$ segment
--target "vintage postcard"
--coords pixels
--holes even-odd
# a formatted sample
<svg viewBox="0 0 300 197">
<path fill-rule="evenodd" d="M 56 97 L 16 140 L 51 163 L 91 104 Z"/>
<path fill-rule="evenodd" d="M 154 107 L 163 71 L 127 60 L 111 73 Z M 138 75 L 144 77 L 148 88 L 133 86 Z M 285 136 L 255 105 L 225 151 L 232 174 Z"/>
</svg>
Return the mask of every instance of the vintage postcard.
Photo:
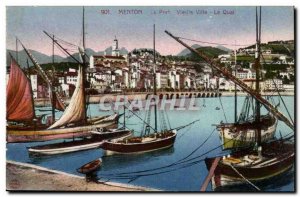
<svg viewBox="0 0 300 197">
<path fill-rule="evenodd" d="M 291 6 L 223 6 L 217 7 L 186 6 L 6 6 L 6 191 L 31 191 L 172 192 L 295 192 L 296 161 L 295 156 L 295 88 L 296 84 L 295 61 L 295 8 Z"/>
</svg>

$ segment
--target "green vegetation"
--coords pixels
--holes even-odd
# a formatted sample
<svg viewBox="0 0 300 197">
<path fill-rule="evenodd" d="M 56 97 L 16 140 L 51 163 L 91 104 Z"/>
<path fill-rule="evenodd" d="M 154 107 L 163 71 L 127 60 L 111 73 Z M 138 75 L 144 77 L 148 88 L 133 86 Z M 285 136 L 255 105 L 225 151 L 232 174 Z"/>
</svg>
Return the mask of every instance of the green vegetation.
<svg viewBox="0 0 300 197">
<path fill-rule="evenodd" d="M 261 44 L 261 48 L 262 50 L 266 50 L 270 49 L 272 52 L 272 54 L 283 54 L 294 57 L 294 44 L 283 43 L 279 43 L 269 44 L 263 43 Z M 255 45 L 252 45 L 245 48 L 246 49 L 255 48 Z"/>
<path fill-rule="evenodd" d="M 167 60 L 176 61 L 184 61 L 190 58 L 186 57 L 187 56 L 178 56 L 168 55 L 163 57 Z"/>
<path fill-rule="evenodd" d="M 237 61 L 243 61 L 246 62 L 244 61 L 250 62 L 254 62 L 255 59 L 254 56 L 244 55 L 242 56 L 237 56 Z"/>
<path fill-rule="evenodd" d="M 270 71 L 286 71 L 289 66 L 290 65 L 284 64 L 264 64 L 263 67 L 265 70 Z"/>
<path fill-rule="evenodd" d="M 217 58 L 219 55 L 224 54 L 228 54 L 228 52 L 218 48 L 209 46 L 205 46 L 203 47 L 199 47 L 195 50 L 202 52 L 210 58 Z M 189 52 L 187 55 L 181 56 L 175 56 L 169 55 L 164 57 L 168 60 L 183 61 L 194 61 L 196 62 L 203 61 L 203 59 L 197 55 L 193 53 Z"/>
<path fill-rule="evenodd" d="M 206 46 L 208 47 L 201 47 L 196 49 L 201 52 L 202 52 L 210 58 L 216 58 L 220 55 L 223 54 L 227 54 L 228 52 L 222 50 L 214 47 Z M 189 58 L 189 60 L 194 61 L 200 61 L 204 60 L 197 55 L 193 53 L 191 53 L 187 55 Z"/>
</svg>

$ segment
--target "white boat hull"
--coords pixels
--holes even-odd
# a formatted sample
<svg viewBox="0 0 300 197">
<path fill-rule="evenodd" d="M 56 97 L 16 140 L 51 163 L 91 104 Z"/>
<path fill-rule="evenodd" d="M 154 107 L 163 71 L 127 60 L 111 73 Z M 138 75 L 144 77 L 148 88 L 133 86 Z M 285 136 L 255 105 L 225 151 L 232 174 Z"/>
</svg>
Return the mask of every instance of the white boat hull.
<svg viewBox="0 0 300 197">
<path fill-rule="evenodd" d="M 86 150 L 98 148 L 104 142 L 100 141 L 102 142 L 98 142 L 90 144 L 76 146 L 70 147 L 61 148 L 51 149 L 37 150 L 39 149 L 29 148 L 28 151 L 32 154 L 50 155 L 52 155 L 65 153 L 81 151 Z"/>
</svg>

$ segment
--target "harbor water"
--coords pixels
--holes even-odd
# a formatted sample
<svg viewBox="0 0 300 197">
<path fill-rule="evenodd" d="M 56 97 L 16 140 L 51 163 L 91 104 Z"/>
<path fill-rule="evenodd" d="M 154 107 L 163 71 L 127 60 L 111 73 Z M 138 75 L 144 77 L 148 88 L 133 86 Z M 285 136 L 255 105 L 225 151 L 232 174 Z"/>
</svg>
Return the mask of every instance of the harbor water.
<svg viewBox="0 0 300 197">
<path fill-rule="evenodd" d="M 44 167 L 69 173 L 80 175 L 76 171 L 76 169 L 92 160 L 102 157 L 103 165 L 97 173 L 98 178 L 103 181 L 110 181 L 126 183 L 142 186 L 150 187 L 167 191 L 199 191 L 208 171 L 203 160 L 207 157 L 227 154 L 220 148 L 220 139 L 214 125 L 222 122 L 233 122 L 234 118 L 234 97 L 222 97 L 218 98 L 196 98 L 196 106 L 200 108 L 198 111 L 180 111 L 172 110 L 166 111 L 172 128 L 184 125 L 199 119 L 196 123 L 179 131 L 173 148 L 142 154 L 104 156 L 102 149 L 96 149 L 52 156 L 36 157 L 29 157 L 27 147 L 38 145 L 59 142 L 63 140 L 59 140 L 48 142 L 24 143 L 15 143 L 7 144 L 7 159 L 20 162 L 30 163 Z M 294 167 L 292 169 L 278 177 L 274 180 L 269 180 L 255 184 L 263 191 L 294 191 Z M 139 135 L 143 125 L 142 121 L 128 112 L 126 115 L 126 126 L 136 131 L 135 135 Z M 113 112 L 99 110 L 98 104 L 89 104 L 88 113 L 92 116 L 107 115 Z M 115 175 L 120 175 L 121 173 L 134 172 L 137 171 L 144 171 L 143 176 L 135 177 L 137 179 L 115 179 Z M 277 137 L 289 135 L 293 131 L 279 120 L 276 133 Z M 294 109 L 295 105 L 293 96 L 286 96 L 282 98 L 294 120 Z M 256 191 L 251 185 L 245 183 L 240 186 L 222 189 L 225 191 Z M 240 113 L 245 97 L 238 97 L 238 111 Z M 281 112 L 287 115 L 287 113 L 282 102 L 280 102 L 279 108 Z M 163 167 L 177 162 L 181 160 L 185 163 L 178 165 L 171 165 L 171 167 Z M 136 113 L 143 118 L 145 117 L 145 111 L 137 111 Z M 276 104 L 280 101 L 279 97 L 273 97 Z M 268 113 L 262 106 L 262 114 Z M 50 113 L 52 112 L 38 111 L 37 109 L 37 113 Z M 119 123 L 122 127 L 123 118 L 121 118 Z M 61 116 L 62 112 L 57 112 L 57 117 Z M 151 119 L 153 124 L 154 113 L 152 114 Z M 157 125 L 160 125 L 161 120 L 158 115 L 159 120 Z M 211 192 L 211 184 L 207 190 Z"/>
</svg>

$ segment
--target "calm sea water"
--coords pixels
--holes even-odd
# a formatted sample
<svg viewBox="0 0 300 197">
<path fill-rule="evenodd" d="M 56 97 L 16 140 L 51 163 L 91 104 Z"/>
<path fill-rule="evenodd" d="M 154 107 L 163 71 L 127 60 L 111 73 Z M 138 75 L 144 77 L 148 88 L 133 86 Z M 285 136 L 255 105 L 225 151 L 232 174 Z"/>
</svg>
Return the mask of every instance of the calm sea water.
<svg viewBox="0 0 300 197">
<path fill-rule="evenodd" d="M 117 174 L 157 168 L 171 164 L 191 154 L 199 145 L 203 143 L 212 132 L 211 137 L 204 143 L 200 149 L 196 151 L 184 161 L 197 156 L 201 156 L 197 160 L 201 160 L 208 157 L 225 154 L 220 148 L 210 152 L 202 157 L 202 154 L 220 145 L 218 133 L 214 131 L 214 124 L 218 124 L 220 121 L 227 122 L 232 122 L 234 109 L 233 97 L 221 97 L 222 105 L 225 112 L 225 117 L 223 112 L 219 98 L 197 98 L 196 103 L 201 109 L 197 111 L 167 111 L 172 128 L 187 124 L 195 120 L 200 119 L 200 121 L 190 126 L 179 131 L 174 147 L 169 149 L 144 154 L 130 155 L 117 155 L 104 157 L 102 149 L 97 149 L 73 153 L 35 158 L 29 157 L 26 147 L 37 145 L 50 143 L 51 142 L 7 144 L 7 159 L 22 162 L 30 163 L 52 169 L 79 175 L 76 171 L 77 168 L 88 162 L 97 158 L 102 157 L 103 163 L 101 170 L 97 172 L 98 178 L 103 174 Z M 202 184 L 208 172 L 204 162 L 190 163 L 195 160 L 187 162 L 192 165 L 180 165 L 145 173 L 143 174 L 148 176 L 142 176 L 129 183 L 141 186 L 146 186 L 169 191 L 199 191 Z M 294 169 L 292 169 L 274 180 L 270 180 L 256 184 L 262 191 L 294 191 Z M 142 126 L 142 122 L 134 116 L 129 116 L 126 121 L 128 127 L 140 131 Z M 279 137 L 281 132 L 281 136 L 294 132 L 283 123 L 279 122 L 276 135 Z M 94 104 L 89 106 L 89 112 L 92 116 L 109 114 L 112 112 L 107 112 L 99 111 L 99 106 Z M 283 97 L 288 109 L 292 116 L 294 115 L 294 97 Z M 225 188 L 227 191 L 256 191 L 250 186 L 245 184 L 239 187 Z M 245 97 L 238 97 L 238 111 L 240 111 Z M 120 179 L 115 179 L 111 177 L 110 181 L 126 183 L 130 180 Z M 282 102 L 280 106 L 280 111 L 287 115 Z M 137 112 L 142 117 L 146 116 L 144 111 Z M 275 103 L 280 99 L 274 96 Z M 211 184 L 207 190 L 211 192 Z M 216 110 L 215 107 L 220 107 L 220 110 Z M 206 107 L 202 107 L 205 102 Z M 58 117 L 62 113 L 57 113 Z M 264 115 L 266 111 L 262 110 Z M 52 143 L 62 141 L 58 140 Z M 109 179 L 100 179 L 104 181 Z"/>
</svg>

